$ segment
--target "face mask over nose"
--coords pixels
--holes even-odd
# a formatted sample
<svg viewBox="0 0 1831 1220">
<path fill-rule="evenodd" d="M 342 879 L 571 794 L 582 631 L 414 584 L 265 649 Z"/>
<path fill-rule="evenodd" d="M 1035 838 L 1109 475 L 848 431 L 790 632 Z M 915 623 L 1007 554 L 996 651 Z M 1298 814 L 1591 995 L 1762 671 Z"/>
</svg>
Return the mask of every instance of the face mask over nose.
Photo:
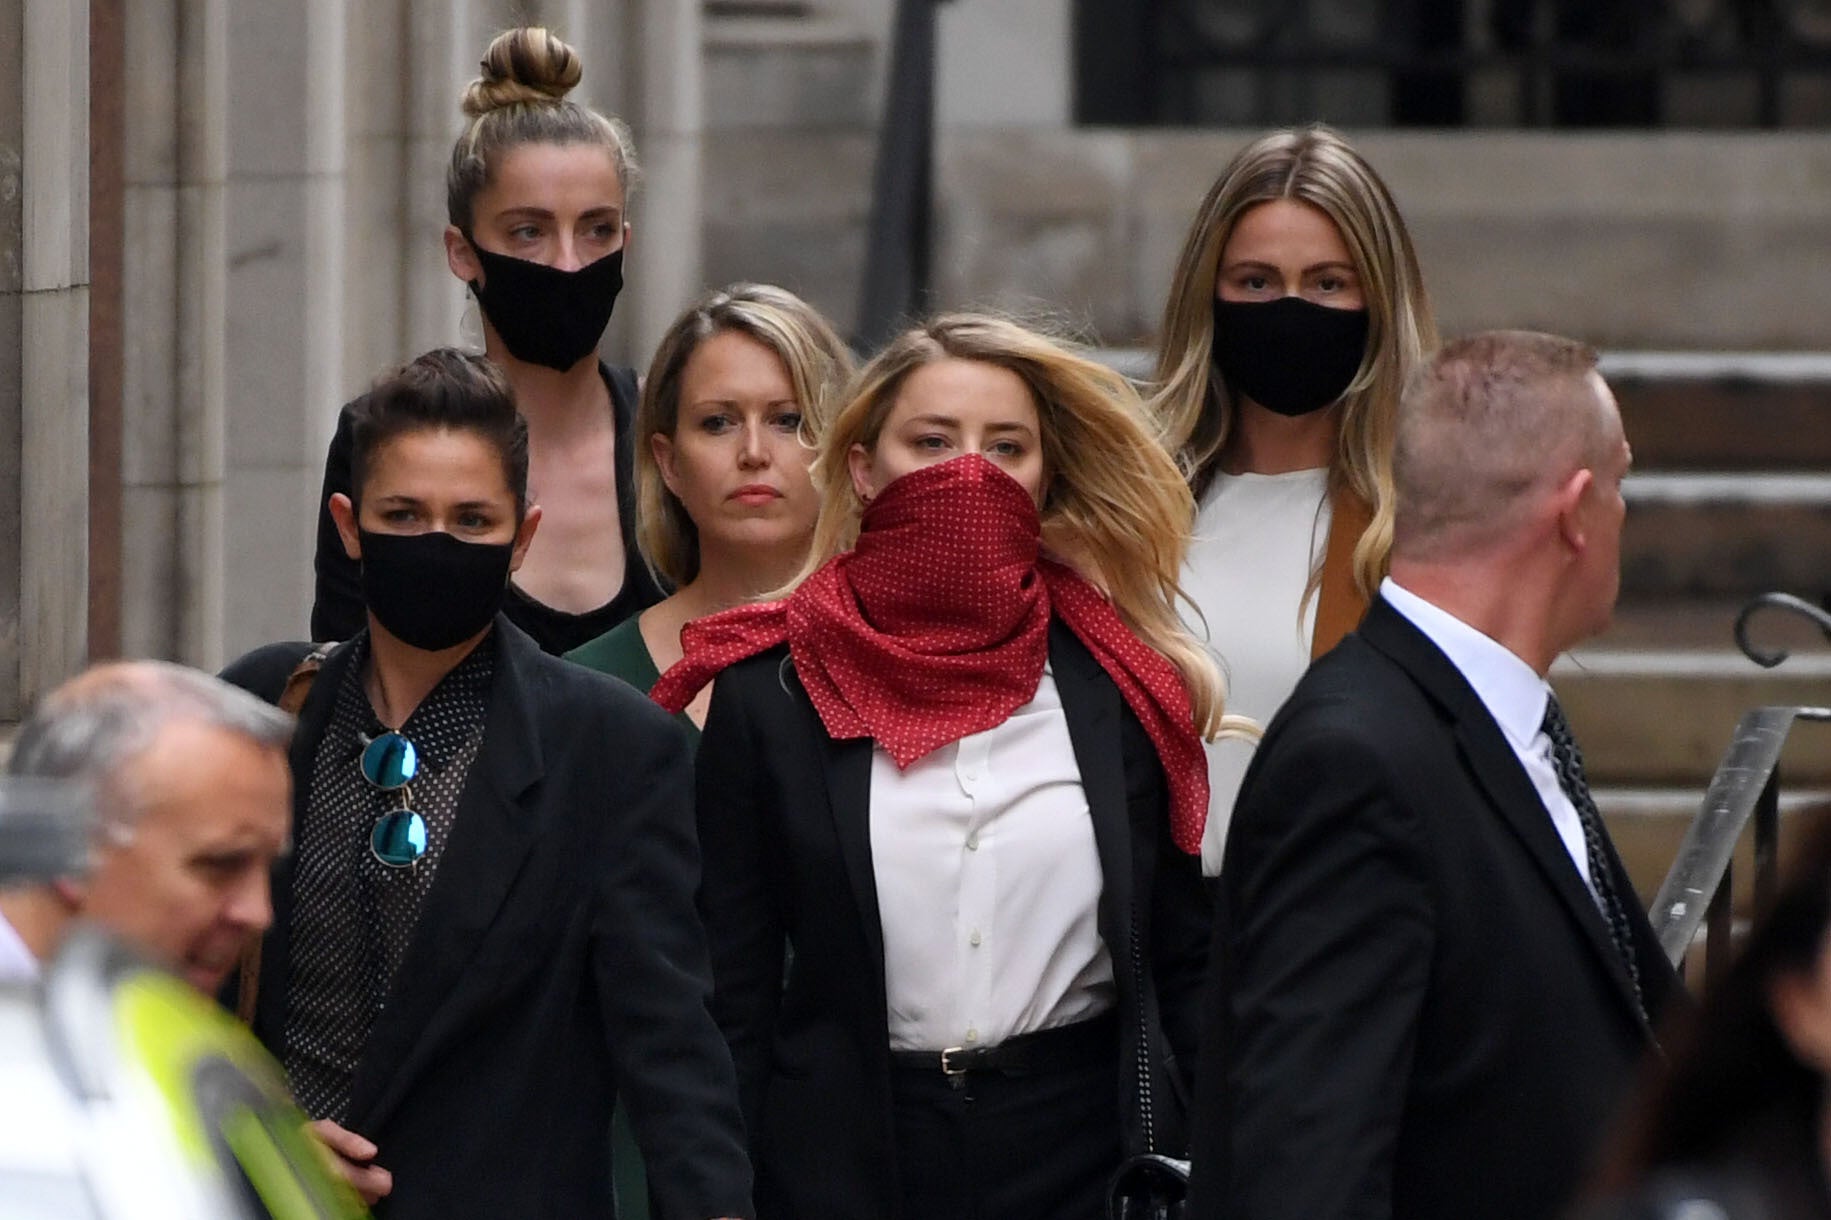
<svg viewBox="0 0 1831 1220">
<path fill-rule="evenodd" d="M 406 535 L 360 531 L 361 583 L 365 605 L 384 629 L 408 646 L 432 652 L 453 647 L 481 633 L 493 621 L 505 598 L 514 545 L 465 542 L 442 530 Z"/>
<path fill-rule="evenodd" d="M 466 236 L 484 274 L 469 285 L 487 319 L 515 359 L 561 371 L 568 370 L 593 353 L 608 323 L 623 282 L 623 251 L 619 249 L 584 267 L 568 271 L 486 250 Z"/>
<path fill-rule="evenodd" d="M 1292 417 L 1309 414 L 1333 404 L 1343 396 L 1361 366 L 1367 343 L 1370 317 L 1366 309 L 1325 308 L 1295 295 L 1270 301 L 1252 302 L 1213 301 L 1213 365 L 1229 388 L 1277 414 Z"/>
</svg>

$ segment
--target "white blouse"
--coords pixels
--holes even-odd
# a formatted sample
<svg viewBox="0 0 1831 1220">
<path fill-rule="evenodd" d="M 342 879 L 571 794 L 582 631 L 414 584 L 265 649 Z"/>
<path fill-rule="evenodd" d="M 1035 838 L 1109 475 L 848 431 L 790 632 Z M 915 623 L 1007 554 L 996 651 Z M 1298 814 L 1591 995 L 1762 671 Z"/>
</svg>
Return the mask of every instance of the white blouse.
<svg viewBox="0 0 1831 1220">
<path fill-rule="evenodd" d="M 1087 1019 L 1109 1009 L 1116 999 L 1111 959 L 1096 924 L 1103 877 L 1088 806 L 1056 684 L 1047 667 L 1034 697 L 1001 725 L 937 749 L 902 771 L 881 747 L 874 751 L 870 787 L 870 840 L 884 945 L 890 1047 L 896 1051 L 997 1045 L 1010 1037 Z"/>
<path fill-rule="evenodd" d="M 1183 573 L 1183 585 L 1200 616 L 1185 608 L 1187 626 L 1217 654 L 1226 675 L 1226 709 L 1267 725 L 1309 665 L 1317 605 L 1316 594 L 1304 601 L 1305 589 L 1326 548 L 1331 515 L 1325 467 L 1278 474 L 1219 474 L 1205 493 Z M 1254 748 L 1250 741 L 1224 740 L 1207 745 L 1211 793 L 1202 849 L 1203 872 L 1218 875 L 1233 806 Z"/>
</svg>

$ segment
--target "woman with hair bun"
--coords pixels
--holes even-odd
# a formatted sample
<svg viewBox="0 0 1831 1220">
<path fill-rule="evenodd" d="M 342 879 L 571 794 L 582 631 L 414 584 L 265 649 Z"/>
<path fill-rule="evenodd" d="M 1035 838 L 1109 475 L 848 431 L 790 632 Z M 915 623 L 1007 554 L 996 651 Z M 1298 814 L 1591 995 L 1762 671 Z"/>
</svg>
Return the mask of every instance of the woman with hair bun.
<svg viewBox="0 0 1831 1220">
<path fill-rule="evenodd" d="M 684 655 L 652 692 L 675 711 L 717 676 L 696 763 L 701 909 L 714 964 L 713 1009 L 737 1066 L 761 1218 L 1097 1220 L 1107 1184 L 1125 1153 L 1181 1154 L 1210 916 L 1195 856 L 1208 803 L 1201 737 L 1225 727 L 1214 663 L 1178 620 L 1172 602 L 1193 502 L 1126 380 L 1100 363 L 1003 319 L 957 313 L 905 332 L 868 365 L 822 439 L 815 477 L 822 498 L 808 562 L 787 596 L 696 620 L 683 632 Z"/>
<path fill-rule="evenodd" d="M 566 657 L 624 680 L 646 691 L 681 657 L 680 632 L 688 622 L 762 595 L 787 583 L 805 560 L 819 503 L 808 472 L 818 438 L 852 371 L 851 354 L 820 313 L 789 291 L 770 285 L 739 283 L 708 294 L 679 317 L 663 338 L 647 373 L 634 433 L 638 544 L 650 569 L 676 592 Z M 702 726 L 709 687 L 680 717 L 694 739 Z"/>
<path fill-rule="evenodd" d="M 635 554 L 631 427 L 637 399 L 636 372 L 599 363 L 594 354 L 623 282 L 623 256 L 630 236 L 629 198 L 638 170 L 626 125 L 567 98 L 583 71 L 576 51 L 542 27 L 523 27 L 496 36 L 461 101 L 468 123 L 453 148 L 446 181 L 448 220 L 443 242 L 449 268 L 478 298 L 487 355 L 505 370 L 529 429 L 530 476 L 546 516 L 539 540 L 510 586 L 505 613 L 550 654 L 575 648 L 658 599 L 661 593 Z M 311 633 L 316 640 L 346 639 L 363 625 L 357 567 L 344 555 L 328 512 L 320 511 Z M 349 489 L 351 407 L 345 407 L 330 449 L 320 504 Z"/>
<path fill-rule="evenodd" d="M 1408 374 L 1436 344 L 1435 327 L 1411 240 L 1385 183 L 1352 146 L 1327 126 L 1268 132 L 1238 153 L 1213 183 L 1192 223 L 1174 274 L 1160 335 L 1152 409 L 1198 503 L 1198 513 L 1182 583 L 1195 612 L 1189 617 L 1227 664 L 1230 708 L 1265 724 L 1283 703 L 1308 664 L 1358 624 L 1387 565 L 1392 533 L 1391 447 L 1398 395 Z M 1251 751 L 1245 743 L 1220 741 L 1210 745 L 1211 808 L 1203 854 L 1204 871 L 1218 873 L 1227 823 Z"/>
</svg>

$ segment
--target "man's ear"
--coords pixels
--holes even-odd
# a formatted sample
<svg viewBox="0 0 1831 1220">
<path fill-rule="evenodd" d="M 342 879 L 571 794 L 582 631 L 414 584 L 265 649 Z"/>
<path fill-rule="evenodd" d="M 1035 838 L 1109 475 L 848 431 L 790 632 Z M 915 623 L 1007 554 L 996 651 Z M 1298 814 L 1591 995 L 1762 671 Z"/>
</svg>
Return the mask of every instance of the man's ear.
<svg viewBox="0 0 1831 1220">
<path fill-rule="evenodd" d="M 1587 548 L 1587 523 L 1584 519 L 1583 511 L 1594 483 L 1594 473 L 1586 467 L 1573 472 L 1557 489 L 1551 502 L 1556 511 L 1559 534 L 1566 545 L 1575 553 L 1580 553 Z"/>
<path fill-rule="evenodd" d="M 353 560 L 361 560 L 360 539 L 356 510 L 349 496 L 343 493 L 334 493 L 329 497 L 328 508 L 338 532 L 347 556 Z"/>
<path fill-rule="evenodd" d="M 88 881 L 78 877 L 58 877 L 51 881 L 50 888 L 54 894 L 73 914 L 81 911 L 86 904 L 88 891 Z"/>
<path fill-rule="evenodd" d="M 467 284 L 482 278 L 481 266 L 470 243 L 456 225 L 447 225 L 442 235 L 449 268 L 454 276 Z"/>
<path fill-rule="evenodd" d="M 514 541 L 510 568 L 511 572 L 519 570 L 528 549 L 537 531 L 542 515 L 542 508 L 537 504 L 532 504 L 527 509 Z"/>
</svg>

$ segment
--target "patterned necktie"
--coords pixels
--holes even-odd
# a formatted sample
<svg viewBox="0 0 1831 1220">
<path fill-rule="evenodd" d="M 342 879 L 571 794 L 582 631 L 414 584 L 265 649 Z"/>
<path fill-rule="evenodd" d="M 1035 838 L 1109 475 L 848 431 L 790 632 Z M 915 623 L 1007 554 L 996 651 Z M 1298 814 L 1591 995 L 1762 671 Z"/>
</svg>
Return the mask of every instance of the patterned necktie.
<svg viewBox="0 0 1831 1220">
<path fill-rule="evenodd" d="M 1614 946 L 1625 967 L 1632 986 L 1637 1009 L 1646 1016 L 1628 917 L 1615 888 L 1604 843 L 1604 828 L 1585 777 L 1580 753 L 1556 697 L 1550 697 L 1540 730 L 1550 739 L 1560 786 L 1578 814 L 1585 842 L 1591 883 L 1597 905 L 1607 924 Z"/>
</svg>

